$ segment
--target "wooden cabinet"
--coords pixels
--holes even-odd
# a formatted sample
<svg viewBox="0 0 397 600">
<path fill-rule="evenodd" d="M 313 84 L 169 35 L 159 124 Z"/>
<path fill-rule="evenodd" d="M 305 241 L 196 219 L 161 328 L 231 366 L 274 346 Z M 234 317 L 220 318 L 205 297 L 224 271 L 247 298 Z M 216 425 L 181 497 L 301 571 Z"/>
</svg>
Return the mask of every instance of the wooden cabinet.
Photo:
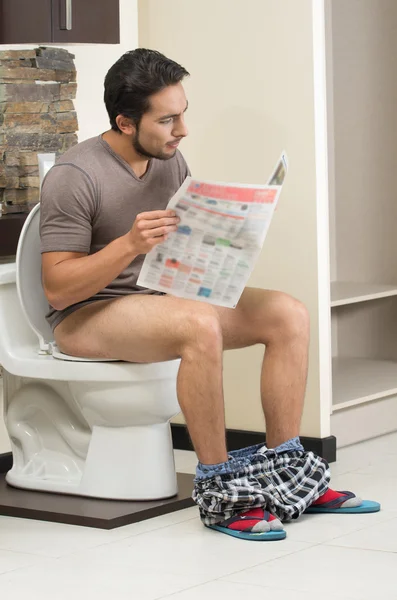
<svg viewBox="0 0 397 600">
<path fill-rule="evenodd" d="M 0 262 L 3 257 L 10 257 L 16 255 L 17 247 L 19 238 L 24 222 L 28 215 L 26 214 L 7 214 L 0 217 Z"/>
<path fill-rule="evenodd" d="M 41 44 L 48 43 L 119 43 L 120 39 L 119 26 L 119 0 L 0 0 L 0 44 L 27 43 Z"/>
</svg>

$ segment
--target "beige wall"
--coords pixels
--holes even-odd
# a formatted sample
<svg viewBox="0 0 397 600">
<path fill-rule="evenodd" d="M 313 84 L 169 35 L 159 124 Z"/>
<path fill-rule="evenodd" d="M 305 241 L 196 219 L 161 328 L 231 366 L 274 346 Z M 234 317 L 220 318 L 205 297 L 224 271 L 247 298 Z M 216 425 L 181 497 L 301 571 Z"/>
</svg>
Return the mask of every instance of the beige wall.
<svg viewBox="0 0 397 600">
<path fill-rule="evenodd" d="M 313 68 L 312 3 L 306 0 L 139 0 L 139 45 L 158 49 L 185 66 L 192 75 L 186 84 L 190 104 L 187 119 L 191 134 L 183 144 L 182 150 L 195 176 L 220 180 L 263 183 L 267 177 L 281 150 L 285 148 L 290 158 L 290 173 L 265 245 L 250 282 L 253 286 L 278 289 L 291 293 L 309 306 L 312 322 L 312 335 L 309 379 L 302 435 L 320 436 L 318 312 L 317 291 L 317 256 Z M 259 394 L 259 378 L 262 348 L 254 348 L 226 353 L 225 359 L 225 384 L 227 427 L 261 431 L 263 423 Z"/>
</svg>

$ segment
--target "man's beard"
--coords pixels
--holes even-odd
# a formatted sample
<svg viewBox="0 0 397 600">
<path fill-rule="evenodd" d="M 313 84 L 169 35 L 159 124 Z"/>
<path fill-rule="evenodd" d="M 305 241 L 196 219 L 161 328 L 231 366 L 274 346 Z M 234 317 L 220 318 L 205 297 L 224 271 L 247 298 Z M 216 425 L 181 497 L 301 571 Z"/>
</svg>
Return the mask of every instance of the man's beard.
<svg viewBox="0 0 397 600">
<path fill-rule="evenodd" d="M 166 154 L 162 152 L 158 152 L 156 155 L 150 152 L 140 143 L 139 138 L 139 129 L 137 126 L 135 136 L 132 140 L 132 145 L 135 151 L 142 156 L 149 159 L 169 160 L 171 158 L 175 155 L 176 151 L 171 154 Z"/>
</svg>

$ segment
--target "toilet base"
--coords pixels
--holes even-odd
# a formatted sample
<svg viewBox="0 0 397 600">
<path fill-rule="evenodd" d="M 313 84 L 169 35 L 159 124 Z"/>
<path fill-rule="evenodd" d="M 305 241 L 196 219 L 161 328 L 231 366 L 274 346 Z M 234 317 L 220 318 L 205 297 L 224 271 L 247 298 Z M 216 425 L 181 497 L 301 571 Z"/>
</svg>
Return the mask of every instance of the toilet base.
<svg viewBox="0 0 397 600">
<path fill-rule="evenodd" d="M 177 494 L 177 485 L 170 423 L 158 424 L 117 428 L 94 426 L 79 491 L 82 495 L 103 498 L 133 500 L 143 500 L 169 498 Z"/>
<path fill-rule="evenodd" d="M 154 425 L 123 427 L 109 427 L 93 426 L 87 456 L 82 466 L 79 477 L 75 469 L 67 468 L 63 477 L 58 475 L 51 477 L 45 467 L 45 462 L 57 460 L 56 453 L 46 453 L 36 457 L 34 468 L 30 465 L 29 472 L 23 469 L 17 469 L 16 465 L 6 474 L 6 482 L 16 488 L 105 499 L 138 501 L 166 499 L 175 496 L 178 492 L 170 426 L 168 422 Z M 40 469 L 40 460 L 44 462 Z"/>
</svg>

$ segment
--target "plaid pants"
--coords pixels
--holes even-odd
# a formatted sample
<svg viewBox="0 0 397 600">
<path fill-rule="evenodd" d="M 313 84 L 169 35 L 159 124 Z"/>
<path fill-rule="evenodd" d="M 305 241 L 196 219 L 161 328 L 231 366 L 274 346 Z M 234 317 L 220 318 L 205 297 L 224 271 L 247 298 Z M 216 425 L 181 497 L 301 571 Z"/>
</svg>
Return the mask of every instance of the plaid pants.
<svg viewBox="0 0 397 600">
<path fill-rule="evenodd" d="M 273 450 L 262 450 L 264 446 L 260 444 L 240 450 L 229 452 L 228 473 L 199 480 L 196 478 L 192 497 L 199 508 L 201 519 L 205 525 L 218 524 L 239 512 L 261 506 L 284 522 L 296 519 L 318 498 L 327 491 L 330 478 L 329 463 L 311 452 L 299 451 L 290 451 L 278 453 Z"/>
</svg>

